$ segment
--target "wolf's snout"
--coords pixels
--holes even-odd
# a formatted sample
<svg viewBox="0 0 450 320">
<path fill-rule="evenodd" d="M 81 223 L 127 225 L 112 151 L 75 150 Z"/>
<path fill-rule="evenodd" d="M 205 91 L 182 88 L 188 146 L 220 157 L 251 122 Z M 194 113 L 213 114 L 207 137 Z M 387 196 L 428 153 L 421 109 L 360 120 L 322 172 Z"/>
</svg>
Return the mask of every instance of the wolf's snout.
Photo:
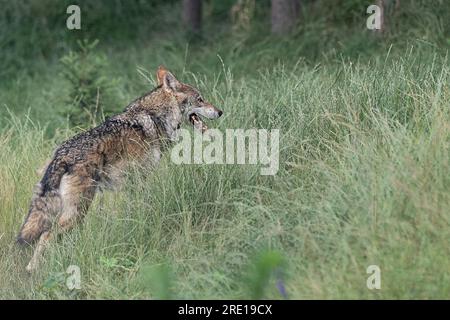
<svg viewBox="0 0 450 320">
<path fill-rule="evenodd" d="M 223 111 L 214 106 L 211 105 L 211 117 L 209 118 L 213 119 L 216 119 L 222 116 L 223 112 Z"/>
<path fill-rule="evenodd" d="M 210 105 L 206 107 L 201 107 L 192 109 L 191 113 L 194 113 L 209 119 L 216 119 L 220 117 L 223 113 L 222 111 L 211 105 Z"/>
</svg>

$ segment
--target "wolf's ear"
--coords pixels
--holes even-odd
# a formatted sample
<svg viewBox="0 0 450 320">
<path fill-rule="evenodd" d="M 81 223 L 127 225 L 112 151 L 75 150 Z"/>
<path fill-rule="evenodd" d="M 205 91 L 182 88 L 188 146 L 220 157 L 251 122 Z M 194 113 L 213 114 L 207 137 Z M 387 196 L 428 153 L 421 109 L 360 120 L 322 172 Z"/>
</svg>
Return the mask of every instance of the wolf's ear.
<svg viewBox="0 0 450 320">
<path fill-rule="evenodd" d="M 159 66 L 158 70 L 157 71 L 157 79 L 158 85 L 161 85 L 165 90 L 170 91 L 176 91 L 176 90 L 180 83 L 179 82 L 172 73 L 171 73 L 163 66 Z"/>
</svg>

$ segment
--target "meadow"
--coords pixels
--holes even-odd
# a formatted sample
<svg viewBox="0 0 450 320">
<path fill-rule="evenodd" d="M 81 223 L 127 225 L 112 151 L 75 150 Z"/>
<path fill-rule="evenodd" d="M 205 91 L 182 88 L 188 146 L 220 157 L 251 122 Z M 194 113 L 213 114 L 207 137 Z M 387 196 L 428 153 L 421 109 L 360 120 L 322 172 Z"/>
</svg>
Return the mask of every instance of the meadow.
<svg viewBox="0 0 450 320">
<path fill-rule="evenodd" d="M 274 37 L 266 35 L 263 19 L 257 19 L 251 29 L 236 33 L 226 30 L 223 23 L 211 24 L 204 38 L 187 42 L 173 13 L 179 5 L 170 3 L 147 8 L 157 18 L 141 29 L 120 28 L 121 21 L 107 20 L 94 34 L 100 42 L 92 51 L 103 63 L 98 71 L 108 89 L 102 98 L 110 113 L 121 111 L 130 101 L 155 87 L 154 72 L 159 64 L 164 64 L 181 79 L 198 87 L 205 97 L 225 112 L 219 120 L 208 122 L 209 127 L 221 129 L 248 128 L 280 129 L 280 168 L 275 176 L 262 176 L 257 165 L 174 165 L 166 155 L 156 171 L 133 166 L 127 174 L 126 184 L 116 193 L 108 191 L 98 195 L 83 223 L 50 245 L 41 268 L 30 276 L 24 269 L 33 250 L 16 246 L 15 238 L 28 209 L 33 186 L 40 180 L 37 172 L 60 142 L 100 120 L 94 119 L 84 127 L 71 125 L 64 110 L 71 106 L 67 101 L 74 88 L 66 76 L 61 58 L 77 48 L 74 35 L 38 21 L 2 19 L 0 23 L 13 27 L 9 35 L 2 35 L 0 85 L 0 299 L 251 299 L 447 299 L 450 295 L 450 69 L 448 51 L 450 44 L 450 7 L 445 1 L 413 1 L 405 3 L 386 35 L 381 36 L 365 29 L 365 7 L 355 13 L 346 7 L 326 15 L 313 4 L 308 4 L 309 13 L 292 36 Z M 81 290 L 68 290 L 66 269 L 72 264 L 81 268 Z M 377 265 L 381 271 L 381 289 L 367 289 L 368 266 Z M 2 15 L 22 9 L 10 5 Z M 29 27 L 40 32 L 25 33 Z M 29 43 L 40 43 L 31 49 Z M 138 25 L 145 17 L 137 17 Z"/>
</svg>

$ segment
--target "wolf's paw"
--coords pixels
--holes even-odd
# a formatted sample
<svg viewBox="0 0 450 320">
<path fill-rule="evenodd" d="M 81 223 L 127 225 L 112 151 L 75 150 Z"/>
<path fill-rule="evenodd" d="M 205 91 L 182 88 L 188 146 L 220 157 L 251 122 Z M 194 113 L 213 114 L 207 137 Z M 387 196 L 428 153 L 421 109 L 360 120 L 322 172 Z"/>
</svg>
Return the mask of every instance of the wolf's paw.
<svg viewBox="0 0 450 320">
<path fill-rule="evenodd" d="M 27 268 L 25 268 L 27 272 L 31 274 L 32 273 L 37 270 L 37 264 L 30 261 L 30 263 L 25 267 Z"/>
</svg>

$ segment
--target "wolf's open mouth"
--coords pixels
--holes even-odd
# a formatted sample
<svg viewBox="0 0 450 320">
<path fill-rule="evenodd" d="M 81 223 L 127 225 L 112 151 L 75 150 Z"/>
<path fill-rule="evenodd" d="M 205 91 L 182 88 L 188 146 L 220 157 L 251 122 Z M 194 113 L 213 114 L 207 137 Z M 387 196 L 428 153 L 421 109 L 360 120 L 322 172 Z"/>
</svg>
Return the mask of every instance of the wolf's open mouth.
<svg viewBox="0 0 450 320">
<path fill-rule="evenodd" d="M 189 120 L 194 127 L 195 128 L 198 130 L 202 131 L 200 132 L 205 132 L 208 128 L 203 122 L 201 119 L 202 118 L 195 113 L 191 113 L 193 114 L 189 115 Z"/>
</svg>

